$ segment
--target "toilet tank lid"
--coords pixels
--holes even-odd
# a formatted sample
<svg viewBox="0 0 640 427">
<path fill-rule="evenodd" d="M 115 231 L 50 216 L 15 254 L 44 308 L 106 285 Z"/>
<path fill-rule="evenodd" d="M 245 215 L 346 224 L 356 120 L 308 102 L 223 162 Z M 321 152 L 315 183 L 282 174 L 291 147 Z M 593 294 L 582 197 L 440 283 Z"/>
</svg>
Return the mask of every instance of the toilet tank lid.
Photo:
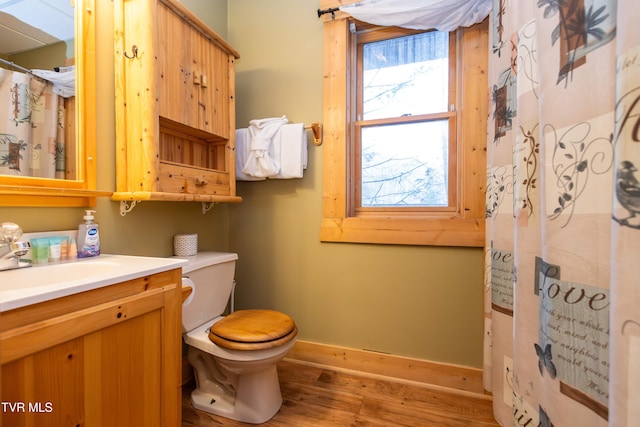
<svg viewBox="0 0 640 427">
<path fill-rule="evenodd" d="M 183 274 L 209 266 L 237 260 L 239 256 L 235 253 L 217 252 L 200 252 L 195 255 L 187 257 L 174 257 L 187 260 L 187 265 L 183 266 L 182 268 Z"/>
</svg>

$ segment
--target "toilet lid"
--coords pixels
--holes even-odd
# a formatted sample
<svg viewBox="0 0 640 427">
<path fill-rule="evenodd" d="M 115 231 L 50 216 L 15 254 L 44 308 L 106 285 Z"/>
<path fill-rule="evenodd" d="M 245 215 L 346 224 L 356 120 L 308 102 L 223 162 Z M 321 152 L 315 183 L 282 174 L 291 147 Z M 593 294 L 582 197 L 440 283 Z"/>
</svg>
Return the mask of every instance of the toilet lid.
<svg viewBox="0 0 640 427">
<path fill-rule="evenodd" d="M 297 333 L 297 328 L 292 318 L 281 312 L 270 310 L 239 310 L 234 312 L 212 325 L 209 334 L 209 339 L 216 344 L 226 348 L 240 350 L 251 350 L 271 348 L 285 343 L 294 338 Z"/>
</svg>

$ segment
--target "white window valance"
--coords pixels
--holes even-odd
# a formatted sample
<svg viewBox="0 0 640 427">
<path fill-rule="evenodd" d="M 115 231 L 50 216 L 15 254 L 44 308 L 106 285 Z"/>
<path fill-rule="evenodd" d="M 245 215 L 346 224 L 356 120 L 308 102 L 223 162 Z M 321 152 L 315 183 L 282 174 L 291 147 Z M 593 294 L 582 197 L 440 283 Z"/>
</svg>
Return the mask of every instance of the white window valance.
<svg viewBox="0 0 640 427">
<path fill-rule="evenodd" d="M 377 25 L 388 26 L 395 26 L 419 30 L 434 29 L 447 32 L 452 31 L 461 26 L 467 27 L 484 20 L 489 14 L 492 8 L 492 0 L 364 0 L 360 2 L 340 7 L 340 11 L 344 12 L 361 21 Z"/>
<path fill-rule="evenodd" d="M 53 85 L 53 92 L 58 95 L 67 98 L 75 96 L 75 90 L 76 78 L 75 66 L 70 66 L 68 67 L 61 67 L 62 69 L 59 73 L 58 71 L 35 69 L 31 70 L 31 73 L 52 83 Z"/>
</svg>

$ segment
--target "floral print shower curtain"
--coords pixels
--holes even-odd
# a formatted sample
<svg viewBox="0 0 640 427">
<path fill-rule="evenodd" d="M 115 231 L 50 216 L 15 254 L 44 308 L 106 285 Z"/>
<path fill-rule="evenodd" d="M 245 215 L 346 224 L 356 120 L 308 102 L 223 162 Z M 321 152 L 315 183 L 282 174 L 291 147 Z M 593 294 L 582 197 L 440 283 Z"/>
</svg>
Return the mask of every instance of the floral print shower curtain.
<svg viewBox="0 0 640 427">
<path fill-rule="evenodd" d="M 547 0 L 525 1 L 494 0 L 491 22 L 489 72 L 491 112 L 488 121 L 487 212 L 485 315 L 485 387 L 493 392 L 495 417 L 502 426 L 640 426 L 640 180 L 640 6 L 632 0 Z"/>
<path fill-rule="evenodd" d="M 0 68 L 0 106 L 0 138 L 0 174 L 7 175 L 52 178 L 65 178 L 65 116 L 64 99 L 53 92 L 53 84 L 30 74 Z"/>
</svg>

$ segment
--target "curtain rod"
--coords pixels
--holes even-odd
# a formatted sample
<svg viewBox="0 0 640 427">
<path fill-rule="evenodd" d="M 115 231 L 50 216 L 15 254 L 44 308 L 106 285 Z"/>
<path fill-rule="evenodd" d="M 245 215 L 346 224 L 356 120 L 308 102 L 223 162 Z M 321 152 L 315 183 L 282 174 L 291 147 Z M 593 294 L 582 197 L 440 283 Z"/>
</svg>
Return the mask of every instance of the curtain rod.
<svg viewBox="0 0 640 427">
<path fill-rule="evenodd" d="M 339 11 L 339 7 L 334 7 L 336 8 L 330 8 L 323 10 L 319 9 L 318 8 L 317 13 L 319 19 L 322 15 L 329 13 L 331 13 L 332 17 L 332 19 L 335 19 L 335 12 Z"/>
<path fill-rule="evenodd" d="M 15 68 L 19 70 L 27 73 L 31 73 L 31 70 L 28 69 L 16 64 L 13 62 L 0 58 L 0 63 L 2 63 L 6 65 L 8 65 Z"/>
</svg>

